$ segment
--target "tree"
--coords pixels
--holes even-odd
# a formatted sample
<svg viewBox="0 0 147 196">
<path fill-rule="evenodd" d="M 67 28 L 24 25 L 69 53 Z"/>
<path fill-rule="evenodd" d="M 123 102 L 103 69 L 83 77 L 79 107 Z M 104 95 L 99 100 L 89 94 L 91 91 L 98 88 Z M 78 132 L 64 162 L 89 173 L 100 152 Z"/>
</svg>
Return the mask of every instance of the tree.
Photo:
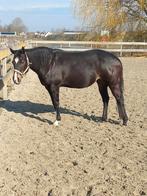
<svg viewBox="0 0 147 196">
<path fill-rule="evenodd" d="M 7 26 L 8 30 L 8 31 L 13 32 L 21 33 L 22 32 L 26 32 L 27 30 L 27 28 L 24 24 L 21 18 L 18 17 L 14 19 L 11 24 Z"/>
<path fill-rule="evenodd" d="M 145 0 L 125 0 L 123 4 L 123 6 L 126 11 L 125 11 L 127 18 L 128 23 L 131 24 L 131 30 L 134 25 L 134 28 L 133 30 L 145 30 L 145 29 L 147 30 L 147 1 Z"/>
<path fill-rule="evenodd" d="M 128 15 L 133 17 L 139 20 L 144 20 L 142 21 L 147 22 L 147 1 L 145 0 L 124 0 L 124 7 L 127 9 L 127 13 Z"/>
<path fill-rule="evenodd" d="M 118 31 L 122 29 L 128 30 L 128 23 L 132 22 L 132 24 L 137 23 L 145 27 L 147 20 L 147 1 L 145 0 L 73 0 L 74 4 L 74 6 L 75 14 L 82 19 L 84 25 L 85 24 L 86 24 L 86 28 L 88 28 L 92 30 L 92 31 L 97 30 L 95 31 L 100 32 L 102 30 L 109 30 L 110 34 L 114 31 Z M 138 25 L 136 25 L 137 29 Z"/>
</svg>

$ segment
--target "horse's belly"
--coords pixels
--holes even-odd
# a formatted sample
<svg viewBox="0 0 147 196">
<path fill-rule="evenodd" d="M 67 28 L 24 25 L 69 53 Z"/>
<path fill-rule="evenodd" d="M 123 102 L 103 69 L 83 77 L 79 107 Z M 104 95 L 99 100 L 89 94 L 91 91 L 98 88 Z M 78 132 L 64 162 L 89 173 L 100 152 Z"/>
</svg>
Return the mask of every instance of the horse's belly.
<svg viewBox="0 0 147 196">
<path fill-rule="evenodd" d="M 74 77 L 70 77 L 66 78 L 66 79 L 63 84 L 62 86 L 68 87 L 71 88 L 83 88 L 87 87 L 91 85 L 99 79 L 101 77 L 94 75 L 96 74 L 90 75 L 85 77 L 85 76 L 81 74 L 81 75 L 76 76 Z"/>
</svg>

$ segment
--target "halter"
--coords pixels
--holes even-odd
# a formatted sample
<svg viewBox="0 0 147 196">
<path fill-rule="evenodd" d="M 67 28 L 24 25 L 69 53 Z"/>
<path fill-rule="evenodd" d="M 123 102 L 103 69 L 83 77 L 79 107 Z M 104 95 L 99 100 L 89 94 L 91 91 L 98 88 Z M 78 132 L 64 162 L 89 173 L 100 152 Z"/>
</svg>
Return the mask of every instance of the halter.
<svg viewBox="0 0 147 196">
<path fill-rule="evenodd" d="M 29 59 L 26 53 L 25 54 L 27 62 L 27 66 L 25 70 L 22 72 L 18 71 L 20 70 L 14 69 L 15 70 L 13 71 L 18 73 L 23 77 L 28 70 L 29 70 L 30 66 L 28 65 L 32 64 L 29 60 Z"/>
</svg>

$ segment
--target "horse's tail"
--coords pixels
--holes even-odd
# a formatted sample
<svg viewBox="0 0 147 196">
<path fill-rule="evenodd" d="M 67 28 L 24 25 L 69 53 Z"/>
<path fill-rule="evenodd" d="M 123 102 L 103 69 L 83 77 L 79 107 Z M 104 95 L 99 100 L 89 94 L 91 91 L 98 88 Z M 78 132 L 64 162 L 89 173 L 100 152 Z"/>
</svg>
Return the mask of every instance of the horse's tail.
<svg viewBox="0 0 147 196">
<path fill-rule="evenodd" d="M 122 93 L 124 92 L 124 80 L 122 76 L 120 86 Z"/>
<path fill-rule="evenodd" d="M 121 62 L 120 60 L 121 66 L 121 72 L 120 85 L 121 92 L 123 95 L 124 89 L 124 84 L 123 71 L 123 67 Z"/>
<path fill-rule="evenodd" d="M 122 63 L 120 59 L 116 57 L 114 58 L 117 58 L 118 63 L 119 67 L 119 72 L 118 70 L 119 74 L 118 72 L 119 76 L 119 84 L 121 93 L 123 94 L 124 90 L 124 85 L 123 72 L 123 67 Z"/>
<path fill-rule="evenodd" d="M 118 81 L 121 94 L 123 94 L 124 90 L 124 85 L 123 72 L 123 67 L 122 63 L 120 59 L 116 57 L 118 62 L 118 67 L 117 71 L 118 77 Z"/>
</svg>

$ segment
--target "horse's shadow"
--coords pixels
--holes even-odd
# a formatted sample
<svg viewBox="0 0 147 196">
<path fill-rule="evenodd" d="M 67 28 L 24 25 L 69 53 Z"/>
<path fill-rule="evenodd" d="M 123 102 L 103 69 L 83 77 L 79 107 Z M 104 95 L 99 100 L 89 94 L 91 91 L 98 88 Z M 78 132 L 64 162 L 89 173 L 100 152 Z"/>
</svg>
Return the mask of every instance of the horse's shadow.
<svg viewBox="0 0 147 196">
<path fill-rule="evenodd" d="M 0 104 L 0 108 L 4 108 L 6 110 L 10 112 L 19 113 L 26 117 L 34 118 L 43 122 L 49 122 L 47 123 L 52 124 L 54 123 L 49 120 L 44 118 L 42 118 L 37 114 L 42 113 L 53 113 L 54 111 L 54 109 L 52 105 L 48 105 L 44 104 L 36 103 L 29 101 L 17 101 L 8 100 L 4 101 L 1 101 Z M 81 117 L 90 121 L 98 122 L 102 122 L 102 118 L 94 115 L 83 114 L 74 110 L 69 109 L 61 107 L 60 106 L 60 110 L 61 114 L 66 114 Z"/>
</svg>

